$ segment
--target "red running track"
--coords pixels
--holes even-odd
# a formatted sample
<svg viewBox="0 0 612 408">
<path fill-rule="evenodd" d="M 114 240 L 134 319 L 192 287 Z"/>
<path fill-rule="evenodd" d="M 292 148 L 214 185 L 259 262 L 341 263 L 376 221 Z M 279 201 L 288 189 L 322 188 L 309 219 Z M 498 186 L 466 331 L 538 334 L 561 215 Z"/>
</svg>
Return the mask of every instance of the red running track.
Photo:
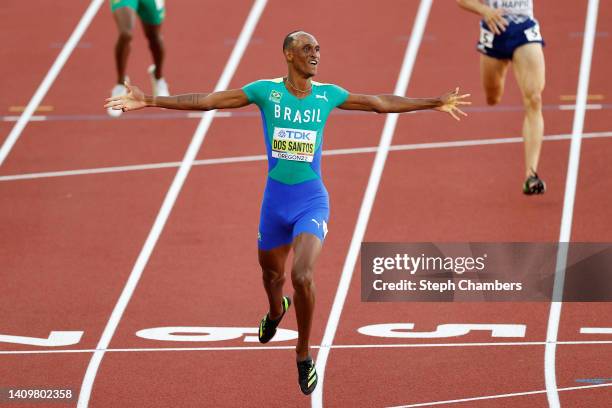
<svg viewBox="0 0 612 408">
<path fill-rule="evenodd" d="M 233 340 L 168 342 L 137 337 L 138 330 L 159 327 L 255 327 L 266 306 L 256 259 L 255 238 L 266 165 L 260 161 L 194 166 L 109 346 L 106 353 L 96 377 L 89 406 L 311 406 L 298 390 L 291 341 L 279 341 L 259 350 L 241 336 Z M 2 219 L 0 259 L 7 295 L 0 298 L 1 334 L 45 338 L 51 330 L 83 331 L 79 344 L 61 347 L 39 347 L 0 342 L 2 353 L 1 387 L 80 388 L 89 360 L 144 242 L 176 169 L 167 169 L 0 181 Z M 360 268 L 356 268 L 333 345 L 367 347 L 331 349 L 323 390 L 325 406 L 392 406 L 544 390 L 544 346 L 549 304 L 360 303 Z M 529 200 L 521 195 L 522 144 L 489 145 L 390 152 L 364 240 L 371 241 L 557 241 L 559 233 L 569 141 L 545 142 L 541 169 L 551 189 L 545 196 Z M 296 3 L 269 1 L 230 86 L 237 87 L 256 79 L 284 75 L 279 40 L 296 26 L 315 33 L 323 48 L 320 81 L 337 83 L 353 92 L 392 93 L 419 2 L 318 2 L 308 3 L 313 12 L 296 13 Z M 0 176 L 28 173 L 180 161 L 198 122 L 189 119 L 156 119 L 154 111 L 137 118 L 30 122 L 1 169 Z M 485 110 L 474 49 L 477 20 L 448 1 L 433 4 L 408 91 L 413 96 L 431 96 L 460 85 L 472 94 L 476 109 L 460 125 L 433 112 L 401 116 L 394 136 L 394 145 L 520 136 L 521 112 Z M 164 30 L 169 52 L 166 72 L 173 92 L 204 91 L 214 88 L 252 3 L 184 0 L 170 4 Z M 317 303 L 311 344 L 320 345 L 374 157 L 372 153 L 326 156 L 322 169 L 332 202 L 330 232 L 316 271 Z M 44 100 L 55 107 L 52 115 L 101 115 L 101 102 L 112 85 L 113 21 L 105 4 Z M 565 8 L 550 0 L 535 5 L 545 35 L 548 72 L 544 104 L 558 105 L 561 95 L 575 94 L 587 1 L 566 3 Z M 571 240 L 610 241 L 607 166 L 610 139 L 584 139 Z M 27 32 L 31 49 L 16 47 L 2 53 L 15 53 L 16 77 L 2 98 L 3 105 L 26 104 L 58 50 L 41 52 L 51 38 L 66 39 L 83 10 L 67 8 L 59 24 L 50 24 L 43 5 L 34 18 L 46 32 L 31 32 L 12 24 L 8 35 L 18 44 Z M 528 325 L 526 336 L 513 345 L 473 345 L 500 342 L 482 333 L 437 340 L 372 338 L 356 331 L 367 324 L 413 322 L 417 331 L 430 331 L 442 323 L 511 323 Z M 197 159 L 263 154 L 259 119 L 255 109 L 246 109 L 242 115 L 214 120 Z M 558 345 L 556 378 L 560 387 L 582 386 L 576 379 L 612 378 L 606 359 L 611 350 L 609 344 Z M 326 134 L 326 150 L 377 145 L 384 123 L 384 115 L 335 115 L 331 118 Z M 610 341 L 610 336 L 578 334 L 580 327 L 609 327 L 610 304 L 567 304 L 563 309 L 558 341 Z M 608 23 L 612 5 L 601 3 L 589 93 L 610 98 Z M 561 392 L 562 406 L 602 406 L 612 395 L 609 387 Z M 457 403 L 464 406 L 547 407 L 545 393 Z M 150 61 L 141 32 L 136 35 L 130 65 L 132 81 L 148 88 L 145 70 Z M 573 111 L 550 110 L 545 112 L 547 134 L 571 134 Z M 585 132 L 609 132 L 612 127 L 605 109 L 586 112 Z M 503 106 L 520 105 L 518 90 L 511 78 Z M 32 16 L 19 2 L 10 3 L 10 16 Z M 282 327 L 297 330 L 293 313 Z M 76 353 L 40 353 L 51 350 L 84 350 Z M 3 139 L 12 125 L 0 123 Z M 16 69 L 30 63 L 35 70 Z"/>
</svg>

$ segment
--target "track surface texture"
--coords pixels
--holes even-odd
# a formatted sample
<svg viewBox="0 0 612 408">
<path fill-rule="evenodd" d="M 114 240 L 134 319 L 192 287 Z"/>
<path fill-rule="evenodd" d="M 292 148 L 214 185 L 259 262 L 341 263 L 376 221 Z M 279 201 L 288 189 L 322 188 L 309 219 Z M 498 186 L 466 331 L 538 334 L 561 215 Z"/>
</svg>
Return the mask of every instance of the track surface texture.
<svg viewBox="0 0 612 408">
<path fill-rule="evenodd" d="M 558 242 L 560 237 L 576 102 L 589 0 L 537 0 L 535 9 L 546 43 L 547 78 L 543 99 L 546 136 L 566 135 L 545 141 L 539 171 L 549 186 L 544 196 L 524 197 L 520 189 L 523 180 L 522 101 L 511 71 L 501 105 L 488 107 L 481 87 L 477 51 L 478 19 L 448 0 L 434 0 L 428 12 L 406 92 L 413 97 L 437 96 L 458 86 L 473 95 L 468 117 L 458 123 L 436 111 L 400 115 L 368 219 L 359 216 L 386 116 L 335 110 L 325 131 L 323 176 L 331 198 L 330 230 L 316 268 L 316 306 L 311 338 L 315 360 L 324 348 L 327 358 L 317 397 L 304 397 L 298 388 L 293 337 L 259 345 L 255 328 L 268 307 L 255 252 L 259 212 L 267 168 L 259 113 L 255 107 L 216 113 L 155 242 L 149 243 L 162 206 L 203 115 L 178 111 L 146 110 L 111 119 L 101 107 L 115 80 L 113 53 L 116 31 L 107 0 L 98 9 L 0 165 L 0 315 L 0 389 L 71 389 L 74 396 L 70 401 L 27 402 L 0 398 L 0 406 L 77 406 L 102 407 L 385 407 L 410 406 L 507 407 L 553 407 L 549 393 L 557 394 L 562 407 L 605 407 L 612 401 L 612 306 L 608 303 L 564 303 L 558 318 L 553 372 L 558 390 L 546 390 L 545 353 L 551 303 L 465 303 L 362 303 L 359 261 L 350 277 L 331 344 L 321 344 L 329 332 L 330 316 L 357 223 L 366 222 L 363 242 Z M 167 52 L 165 74 L 173 94 L 214 90 L 256 2 L 264 6 L 228 85 L 237 88 L 257 79 L 281 77 L 287 72 L 281 51 L 282 37 L 297 28 L 313 33 L 321 45 L 321 64 L 316 81 L 335 83 L 355 93 L 389 94 L 394 91 L 423 1 L 278 0 L 258 1 L 169 0 L 163 31 Z M 590 72 L 571 228 L 571 242 L 611 242 L 612 81 L 612 1 L 599 1 Z M 65 2 L 5 0 L 0 10 L 0 26 L 9 46 L 1 48 L 0 145 L 6 140 L 88 7 L 89 1 Z M 525 324 L 525 337 L 499 339 L 484 331 L 448 338 L 385 338 L 360 334 L 360 327 L 385 323 L 414 323 L 414 331 L 431 332 L 440 324 Z M 140 25 L 136 27 L 127 74 L 148 93 L 150 54 Z M 180 338 L 152 338 L 142 330 L 171 327 Z M 283 321 L 282 329 L 298 330 L 293 310 Z M 582 327 L 608 328 L 608 333 L 582 334 Z M 206 333 L 226 334 L 217 340 Z"/>
</svg>

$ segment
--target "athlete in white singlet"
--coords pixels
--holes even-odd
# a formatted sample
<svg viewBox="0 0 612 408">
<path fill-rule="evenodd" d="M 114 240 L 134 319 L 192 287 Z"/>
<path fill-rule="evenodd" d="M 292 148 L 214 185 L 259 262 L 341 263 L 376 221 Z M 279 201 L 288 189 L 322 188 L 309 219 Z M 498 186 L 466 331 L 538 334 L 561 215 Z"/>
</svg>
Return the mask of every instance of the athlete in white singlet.
<svg viewBox="0 0 612 408">
<path fill-rule="evenodd" d="M 481 54 L 481 77 L 488 105 L 498 104 L 503 95 L 505 79 L 510 62 L 522 93 L 525 112 L 522 131 L 525 145 L 525 180 L 523 184 L 523 192 L 528 195 L 545 193 L 546 188 L 545 184 L 536 173 L 540 155 L 544 126 L 541 97 L 545 82 L 545 64 L 543 50 L 544 42 L 541 35 L 539 24 L 534 17 L 532 0 L 457 0 L 461 7 L 482 17 L 480 35 L 477 49 Z"/>
</svg>

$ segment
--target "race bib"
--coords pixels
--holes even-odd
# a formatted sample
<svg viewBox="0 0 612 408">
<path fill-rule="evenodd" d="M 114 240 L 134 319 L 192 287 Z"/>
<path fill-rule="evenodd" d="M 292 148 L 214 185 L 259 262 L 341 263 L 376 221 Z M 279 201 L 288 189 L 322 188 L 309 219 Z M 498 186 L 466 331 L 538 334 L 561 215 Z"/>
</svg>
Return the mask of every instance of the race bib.
<svg viewBox="0 0 612 408">
<path fill-rule="evenodd" d="M 272 144 L 272 158 L 306 162 L 312 162 L 314 156 L 317 133 L 316 131 L 308 130 L 284 128 L 274 128 Z"/>
<path fill-rule="evenodd" d="M 542 39 L 539 26 L 540 25 L 536 24 L 534 26 L 526 30 L 524 30 L 524 33 L 528 41 L 541 41 Z"/>
<path fill-rule="evenodd" d="M 479 41 L 481 45 L 487 48 L 493 48 L 494 33 L 491 32 L 487 30 L 481 26 L 480 31 L 480 41 Z"/>
</svg>

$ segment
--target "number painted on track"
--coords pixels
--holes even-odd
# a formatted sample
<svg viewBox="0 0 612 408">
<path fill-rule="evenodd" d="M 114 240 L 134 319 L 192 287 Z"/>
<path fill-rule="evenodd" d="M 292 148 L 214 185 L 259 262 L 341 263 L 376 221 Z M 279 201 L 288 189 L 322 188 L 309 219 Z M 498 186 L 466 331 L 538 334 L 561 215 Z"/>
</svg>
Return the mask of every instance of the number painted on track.
<svg viewBox="0 0 612 408">
<path fill-rule="evenodd" d="M 518 324 L 444 324 L 438 325 L 435 331 L 427 332 L 413 331 L 415 323 L 388 323 L 364 326 L 357 330 L 361 334 L 374 337 L 428 339 L 458 337 L 466 335 L 474 331 L 491 331 L 491 337 L 499 338 L 525 337 L 526 325 Z M 243 338 L 243 342 L 252 343 L 258 342 L 257 334 L 259 328 L 229 327 L 160 327 L 140 330 L 135 334 L 139 337 L 150 340 L 181 342 L 210 342 L 232 340 Z M 79 343 L 84 333 L 83 331 L 51 331 L 47 338 L 41 338 L 0 334 L 0 343 L 8 343 L 44 347 L 58 347 L 74 345 Z M 281 342 L 297 339 L 298 333 L 293 330 L 279 328 L 272 342 Z M 581 327 L 579 333 L 584 334 L 612 335 L 612 327 Z"/>
<path fill-rule="evenodd" d="M 151 340 L 168 341 L 207 342 L 230 340 L 238 339 L 244 336 L 244 342 L 258 342 L 258 328 L 230 327 L 159 327 L 140 330 L 135 334 L 139 337 Z M 279 328 L 271 342 L 279 342 L 297 339 L 298 333 L 293 330 Z"/>
<path fill-rule="evenodd" d="M 410 331 L 415 328 L 413 323 L 391 323 L 389 324 L 379 324 L 362 327 L 358 329 L 359 333 L 369 336 L 395 338 L 442 338 L 457 337 L 466 335 L 472 331 L 491 331 L 491 337 L 525 337 L 526 325 L 514 324 L 444 324 L 438 325 L 436 330 L 431 332 L 418 332 Z"/>
<path fill-rule="evenodd" d="M 18 344 L 35 346 L 46 347 L 57 347 L 73 345 L 79 343 L 84 332 L 82 331 L 51 331 L 48 338 L 41 338 L 21 336 L 17 336 L 0 334 L 0 342 Z"/>
</svg>

